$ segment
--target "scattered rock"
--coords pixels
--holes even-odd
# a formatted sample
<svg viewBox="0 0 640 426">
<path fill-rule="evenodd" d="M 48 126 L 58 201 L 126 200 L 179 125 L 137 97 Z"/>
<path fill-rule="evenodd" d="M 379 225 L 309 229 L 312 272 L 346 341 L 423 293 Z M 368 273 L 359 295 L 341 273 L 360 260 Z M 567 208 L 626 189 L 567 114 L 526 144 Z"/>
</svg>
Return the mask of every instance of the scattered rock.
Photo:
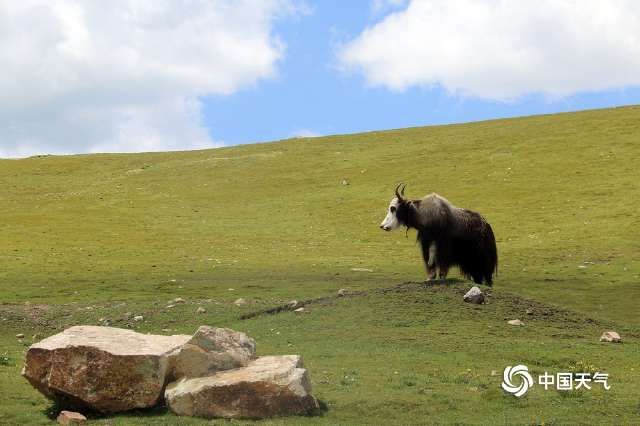
<svg viewBox="0 0 640 426">
<path fill-rule="evenodd" d="M 485 300 L 483 292 L 477 286 L 473 286 L 463 297 L 464 301 L 469 303 L 480 304 L 484 303 Z"/>
<path fill-rule="evenodd" d="M 578 268 L 581 269 L 585 269 L 588 267 L 584 265 L 579 265 Z"/>
<path fill-rule="evenodd" d="M 496 376 L 498 375 L 498 371 L 496 370 L 492 370 L 491 372 L 491 376 Z"/>
<path fill-rule="evenodd" d="M 295 309 L 294 312 L 299 313 L 301 313 L 305 311 L 305 308 L 303 307 L 302 307 Z"/>
<path fill-rule="evenodd" d="M 604 342 L 621 343 L 622 341 L 621 337 L 617 332 L 613 331 L 606 331 L 601 335 L 600 340 L 602 342 Z"/>
<path fill-rule="evenodd" d="M 287 305 L 290 309 L 294 309 L 298 307 L 299 307 L 299 302 L 296 300 L 292 300 L 288 302 Z"/>
<path fill-rule="evenodd" d="M 16 338 L 21 339 L 25 337 L 25 335 L 21 333 L 20 334 L 16 334 Z"/>
<path fill-rule="evenodd" d="M 372 269 L 364 268 L 351 268 L 352 271 L 359 272 L 373 272 L 373 270 Z"/>
<path fill-rule="evenodd" d="M 256 343 L 244 333 L 225 328 L 218 328 L 206 326 L 201 326 L 190 340 L 182 346 L 173 351 L 169 356 L 170 371 L 170 378 L 175 379 L 186 377 L 194 378 L 209 375 L 218 371 L 231 369 L 247 365 L 255 357 Z"/>
<path fill-rule="evenodd" d="M 144 317 L 141 315 L 136 315 L 138 316 L 134 316 L 133 319 L 134 321 L 139 322 L 144 320 Z"/>
<path fill-rule="evenodd" d="M 182 335 L 168 336 L 140 334 L 129 330 L 108 327 L 90 326 L 75 326 L 32 345 L 27 351 L 25 365 L 22 374 L 32 385 L 46 396 L 61 402 L 63 406 L 67 403 L 107 413 L 154 406 L 161 398 L 168 366 L 167 354 L 190 340 L 192 336 Z"/>
<path fill-rule="evenodd" d="M 196 311 L 196 313 L 201 314 L 203 314 L 207 312 L 205 308 L 201 307 L 198 307 Z"/>
<path fill-rule="evenodd" d="M 534 311 L 533 313 L 533 310 L 530 309 L 526 309 L 525 313 L 528 315 L 533 315 Z"/>
<path fill-rule="evenodd" d="M 345 296 L 348 292 L 348 290 L 343 288 L 338 290 L 338 296 L 341 297 Z"/>
<path fill-rule="evenodd" d="M 349 181 L 345 179 L 344 178 L 341 182 L 341 183 L 343 186 L 347 186 L 349 185 Z"/>
<path fill-rule="evenodd" d="M 175 304 L 179 304 L 186 303 L 186 302 L 183 298 L 177 297 L 179 298 L 175 298 L 172 302 Z"/>
<path fill-rule="evenodd" d="M 246 304 L 247 303 L 245 299 L 241 298 L 239 298 L 233 302 L 237 306 L 241 306 Z"/>
<path fill-rule="evenodd" d="M 526 325 L 522 321 L 518 319 L 513 319 L 515 320 L 510 320 L 509 319 L 508 324 L 515 326 L 522 326 Z"/>
<path fill-rule="evenodd" d="M 171 309 L 175 307 L 175 306 L 174 304 L 170 304 L 166 306 L 166 308 Z"/>
<path fill-rule="evenodd" d="M 62 425 L 84 424 L 88 420 L 85 416 L 77 412 L 69 411 L 61 411 L 57 418 L 57 422 Z"/>
<path fill-rule="evenodd" d="M 194 416 L 208 418 L 267 418 L 278 416 L 311 414 L 318 409 L 318 402 L 311 394 L 311 385 L 307 371 L 303 366 L 301 357 L 296 355 L 261 357 L 253 361 L 246 367 L 220 372 L 207 377 L 180 380 L 169 385 L 165 392 L 165 399 L 171 411 L 180 416 Z"/>
</svg>

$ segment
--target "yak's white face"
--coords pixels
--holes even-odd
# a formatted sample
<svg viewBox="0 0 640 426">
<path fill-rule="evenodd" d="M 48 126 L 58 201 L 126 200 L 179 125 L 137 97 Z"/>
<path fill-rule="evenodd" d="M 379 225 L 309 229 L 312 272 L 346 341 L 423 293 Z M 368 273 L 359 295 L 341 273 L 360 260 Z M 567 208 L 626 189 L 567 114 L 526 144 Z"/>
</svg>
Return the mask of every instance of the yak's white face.
<svg viewBox="0 0 640 426">
<path fill-rule="evenodd" d="M 396 215 L 399 202 L 398 198 L 393 198 L 388 208 L 386 217 L 380 225 L 380 228 L 386 231 L 391 231 L 396 229 L 400 227 L 401 225 Z"/>
</svg>

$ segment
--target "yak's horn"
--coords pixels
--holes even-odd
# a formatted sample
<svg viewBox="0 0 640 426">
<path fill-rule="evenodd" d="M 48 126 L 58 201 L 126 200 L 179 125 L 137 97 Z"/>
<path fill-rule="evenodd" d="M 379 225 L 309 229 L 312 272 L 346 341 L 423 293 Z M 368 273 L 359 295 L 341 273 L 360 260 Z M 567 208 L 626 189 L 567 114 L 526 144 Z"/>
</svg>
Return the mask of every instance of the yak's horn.
<svg viewBox="0 0 640 426">
<path fill-rule="evenodd" d="M 404 184 L 400 183 L 400 185 L 399 183 L 395 189 L 395 194 L 398 199 L 401 200 L 403 199 L 404 192 L 404 188 L 403 187 L 402 192 L 399 192 L 400 187 Z"/>
</svg>

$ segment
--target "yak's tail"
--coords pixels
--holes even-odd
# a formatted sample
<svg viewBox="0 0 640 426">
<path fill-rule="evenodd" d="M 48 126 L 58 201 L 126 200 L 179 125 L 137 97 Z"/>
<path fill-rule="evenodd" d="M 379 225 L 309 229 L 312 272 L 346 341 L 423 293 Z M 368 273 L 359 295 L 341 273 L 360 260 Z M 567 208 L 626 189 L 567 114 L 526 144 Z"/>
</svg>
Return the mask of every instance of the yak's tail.
<svg viewBox="0 0 640 426">
<path fill-rule="evenodd" d="M 485 263 L 485 277 L 489 285 L 493 284 L 492 283 L 492 274 L 498 275 L 498 258 L 497 247 L 495 237 L 492 229 L 489 223 L 485 221 L 484 244 L 484 249 L 486 254 Z"/>
</svg>

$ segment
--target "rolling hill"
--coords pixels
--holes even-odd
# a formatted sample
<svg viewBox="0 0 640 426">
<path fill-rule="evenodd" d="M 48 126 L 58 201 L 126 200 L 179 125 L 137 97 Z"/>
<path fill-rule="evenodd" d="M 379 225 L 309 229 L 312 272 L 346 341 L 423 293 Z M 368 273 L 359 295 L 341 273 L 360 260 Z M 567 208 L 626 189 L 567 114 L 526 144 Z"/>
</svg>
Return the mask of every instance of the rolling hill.
<svg viewBox="0 0 640 426">
<path fill-rule="evenodd" d="M 145 312 L 142 330 L 191 332 L 199 322 L 248 330 L 266 350 L 303 353 L 319 396 L 329 404 L 325 416 L 306 420 L 310 422 L 364 422 L 385 418 L 404 423 L 423 415 L 426 422 L 572 423 L 587 413 L 599 415 L 612 408 L 622 424 L 640 422 L 638 354 L 640 317 L 640 219 L 636 211 L 640 194 L 640 105 L 620 108 L 314 138 L 188 152 L 46 156 L 0 162 L 0 318 L 5 323 L 0 338 L 6 348 L 7 365 L 0 365 L 0 389 L 17 388 L 16 394 L 0 396 L 0 422 L 46 422 L 47 403 L 18 376 L 23 347 L 14 337 L 16 333 L 48 335 L 67 325 L 112 317 L 115 326 L 125 311 Z M 407 182 L 407 194 L 414 199 L 435 191 L 459 206 L 482 212 L 495 229 L 501 264 L 489 304 L 479 308 L 458 303 L 468 284 L 454 280 L 442 286 L 397 285 L 425 279 L 414 232 L 383 233 L 378 227 L 397 182 Z M 524 359 L 540 369 L 565 367 L 584 360 L 606 366 L 619 381 L 619 392 L 568 395 L 540 392 L 523 401 L 501 394 L 500 379 L 488 373 Z M 292 300 L 335 294 L 340 287 L 364 295 L 312 306 L 302 320 L 291 312 L 241 321 L 238 315 Z M 624 344 L 606 348 L 596 340 L 604 327 L 615 327 L 628 337 Z M 533 308 L 532 326 L 518 332 L 506 328 L 505 319 L 524 315 L 524 306 Z M 164 307 L 174 297 L 209 306 L 206 315 L 197 317 L 190 305 L 171 311 Z M 149 418 L 132 415 L 115 421 L 144 424 Z M 239 296 L 250 302 L 240 309 L 232 303 Z M 288 337 L 273 335 L 272 329 L 289 330 Z M 177 421 L 170 414 L 154 413 L 165 421 Z M 399 372 L 384 370 L 390 364 Z"/>
</svg>

